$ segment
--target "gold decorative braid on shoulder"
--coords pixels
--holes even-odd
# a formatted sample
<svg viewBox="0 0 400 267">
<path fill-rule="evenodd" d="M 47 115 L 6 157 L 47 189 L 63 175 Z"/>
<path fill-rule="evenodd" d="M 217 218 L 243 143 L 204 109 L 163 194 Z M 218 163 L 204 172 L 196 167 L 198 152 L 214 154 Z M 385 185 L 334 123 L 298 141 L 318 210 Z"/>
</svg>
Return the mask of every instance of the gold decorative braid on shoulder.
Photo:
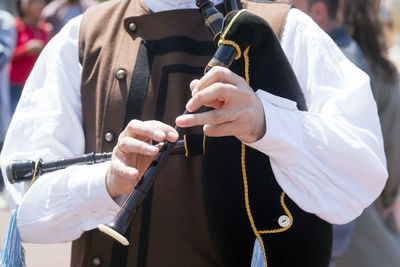
<svg viewBox="0 0 400 267">
<path fill-rule="evenodd" d="M 262 250 L 264 261 L 265 267 L 268 266 L 267 262 L 267 258 L 264 244 L 260 234 L 268 234 L 279 233 L 283 232 L 287 230 L 292 226 L 293 222 L 293 217 L 289 210 L 284 202 L 285 192 L 282 192 L 280 200 L 282 208 L 283 208 L 286 214 L 289 218 L 290 222 L 288 226 L 276 229 L 268 230 L 258 230 L 255 224 L 251 210 L 249 201 L 249 197 L 246 168 L 245 157 L 245 146 L 242 142 L 241 147 L 241 159 L 242 171 L 244 187 L 244 198 L 246 210 L 250 223 L 252 229 L 260 244 Z M 249 73 L 250 63 L 248 54 L 249 52 L 250 46 L 248 46 L 243 54 L 245 63 L 245 79 L 248 84 L 250 84 L 250 78 Z"/>
<path fill-rule="evenodd" d="M 232 26 L 234 22 L 242 13 L 247 12 L 247 10 L 245 9 L 241 9 L 241 10 L 237 12 L 237 14 L 233 17 L 225 31 L 221 37 L 222 40 L 224 40 L 227 34 Z"/>
<path fill-rule="evenodd" d="M 38 170 L 39 160 L 37 160 L 35 164 L 34 172 L 30 185 L 30 188 L 36 179 L 37 179 L 38 175 Z"/>
<path fill-rule="evenodd" d="M 225 38 L 227 34 L 231 28 L 236 19 L 243 13 L 248 11 L 245 9 L 243 9 L 237 12 L 237 13 L 232 19 L 224 32 L 221 37 L 218 43 L 218 46 L 222 45 L 220 44 L 230 45 L 234 47 L 237 53 L 237 56 L 235 57 L 235 61 L 236 60 L 240 58 L 242 53 L 241 52 L 240 46 L 235 42 L 230 40 L 225 40 Z"/>
</svg>

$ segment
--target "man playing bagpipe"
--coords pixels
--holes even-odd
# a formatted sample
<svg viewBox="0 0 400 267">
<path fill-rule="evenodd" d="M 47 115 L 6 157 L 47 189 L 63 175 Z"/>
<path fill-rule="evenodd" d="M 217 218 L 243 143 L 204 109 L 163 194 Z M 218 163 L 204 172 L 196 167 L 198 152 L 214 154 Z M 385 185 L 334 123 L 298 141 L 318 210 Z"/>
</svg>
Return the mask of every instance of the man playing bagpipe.
<svg viewBox="0 0 400 267">
<path fill-rule="evenodd" d="M 221 32 L 214 37 L 204 25 L 204 20 L 193 0 L 177 1 L 120 0 L 108 2 L 89 9 L 84 15 L 73 20 L 51 41 L 42 54 L 29 79 L 10 127 L 2 154 L 2 167 L 14 160 L 40 158 L 44 161 L 89 152 L 112 152 L 111 162 L 75 166 L 45 174 L 33 183 L 7 184 L 12 203 L 18 205 L 17 224 L 22 241 L 44 243 L 73 241 L 70 266 L 250 266 L 255 238 L 261 243 L 264 264 L 270 266 L 328 266 L 331 248 L 331 223 L 345 223 L 353 219 L 380 194 L 387 176 L 379 122 L 367 75 L 347 60 L 329 37 L 306 15 L 288 4 L 265 1 L 241 1 L 240 9 L 226 14 Z M 96 229 L 97 225 L 111 222 L 127 195 L 141 186 L 141 178 L 160 150 L 160 142 L 175 142 L 179 137 L 174 124 L 184 129 L 185 154 L 171 156 L 134 217 L 126 234 L 129 246 L 123 247 Z M 203 77 L 203 71 L 215 52 L 215 42 L 220 47 L 231 47 L 231 68 L 210 65 L 210 69 Z M 219 11 L 225 15 L 229 4 L 213 1 Z M 206 24 L 211 24 L 221 16 L 216 13 L 207 17 Z M 181 115 L 185 108 L 192 113 Z"/>
</svg>

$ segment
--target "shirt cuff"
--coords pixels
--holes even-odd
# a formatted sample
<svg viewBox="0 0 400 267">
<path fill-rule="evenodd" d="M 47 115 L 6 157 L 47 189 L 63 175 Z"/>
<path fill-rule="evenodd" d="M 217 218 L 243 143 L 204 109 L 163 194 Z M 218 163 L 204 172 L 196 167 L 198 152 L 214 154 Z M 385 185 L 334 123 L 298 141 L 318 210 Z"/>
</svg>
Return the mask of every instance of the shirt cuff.
<svg viewBox="0 0 400 267">
<path fill-rule="evenodd" d="M 109 161 L 104 163 L 77 167 L 72 171 L 68 186 L 70 193 L 71 200 L 75 209 L 81 218 L 83 222 L 82 228 L 86 230 L 90 230 L 94 228 L 99 224 L 107 223 L 111 221 L 120 209 L 120 206 L 112 199 L 107 190 L 105 180 L 105 176 L 110 165 Z M 79 199 L 79 203 L 74 202 Z"/>
<path fill-rule="evenodd" d="M 267 129 L 265 135 L 258 141 L 251 143 L 245 143 L 246 145 L 255 149 L 267 155 L 272 159 L 279 163 L 280 167 L 289 167 L 296 163 L 298 159 L 298 155 L 297 151 L 303 150 L 303 136 L 304 132 L 301 113 L 297 108 L 297 103 L 288 99 L 276 96 L 260 89 L 256 93 L 260 100 L 263 106 L 265 115 Z"/>
</svg>

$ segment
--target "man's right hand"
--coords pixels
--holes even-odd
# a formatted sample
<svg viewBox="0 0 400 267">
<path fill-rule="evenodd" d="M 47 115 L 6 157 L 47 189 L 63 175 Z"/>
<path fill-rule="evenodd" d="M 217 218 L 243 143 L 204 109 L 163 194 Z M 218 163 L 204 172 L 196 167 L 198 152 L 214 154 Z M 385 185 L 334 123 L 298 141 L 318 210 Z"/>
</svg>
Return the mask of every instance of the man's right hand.
<svg viewBox="0 0 400 267">
<path fill-rule="evenodd" d="M 120 135 L 116 146 L 114 147 L 110 167 L 106 175 L 106 184 L 108 192 L 112 198 L 116 197 L 123 194 L 129 194 L 139 181 L 159 151 L 159 146 L 152 145 L 152 141 L 161 142 L 165 140 L 176 142 L 179 136 L 174 128 L 159 121 L 146 121 L 132 120 Z"/>
</svg>

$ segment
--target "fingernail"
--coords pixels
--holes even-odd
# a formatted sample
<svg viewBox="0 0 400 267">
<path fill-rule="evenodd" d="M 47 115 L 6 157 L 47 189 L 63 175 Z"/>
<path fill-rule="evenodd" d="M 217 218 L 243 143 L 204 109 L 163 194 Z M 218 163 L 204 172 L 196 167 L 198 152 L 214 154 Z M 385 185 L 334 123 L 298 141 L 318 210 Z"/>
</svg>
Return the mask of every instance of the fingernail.
<svg viewBox="0 0 400 267">
<path fill-rule="evenodd" d="M 182 126 L 186 123 L 186 119 L 185 116 L 182 115 L 178 117 L 177 116 L 176 123 Z"/>
<path fill-rule="evenodd" d="M 187 109 L 190 113 L 192 110 L 191 111 L 193 104 L 191 100 L 190 99 L 186 105 L 186 111 Z"/>
<path fill-rule="evenodd" d="M 198 92 L 198 88 L 196 86 L 192 91 L 192 96 L 193 96 Z"/>
<path fill-rule="evenodd" d="M 175 140 L 176 139 L 180 136 L 175 132 L 169 132 L 168 134 L 168 138 L 171 139 Z"/>
</svg>

